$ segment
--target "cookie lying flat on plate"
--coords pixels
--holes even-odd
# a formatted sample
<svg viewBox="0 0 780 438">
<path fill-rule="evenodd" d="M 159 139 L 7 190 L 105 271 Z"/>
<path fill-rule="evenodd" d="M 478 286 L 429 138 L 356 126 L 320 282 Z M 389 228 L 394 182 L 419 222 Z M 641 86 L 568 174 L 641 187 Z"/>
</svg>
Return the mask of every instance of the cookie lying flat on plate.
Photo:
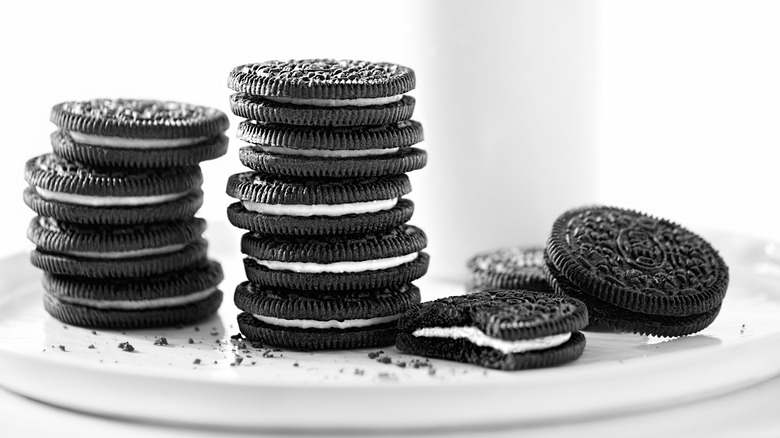
<svg viewBox="0 0 780 438">
<path fill-rule="evenodd" d="M 564 213 L 555 222 L 547 245 L 546 262 L 550 283 L 556 291 L 579 298 L 588 305 L 592 323 L 623 331 L 661 336 L 682 336 L 700 331 L 711 323 L 717 315 L 728 287 L 729 275 L 727 266 L 715 249 L 703 238 L 670 221 L 649 216 L 635 211 L 609 207 L 594 206 L 574 209 Z"/>
<path fill-rule="evenodd" d="M 572 361 L 582 354 L 586 343 L 584 335 L 577 331 L 588 325 L 588 311 L 584 304 L 570 297 L 530 291 L 489 290 L 481 292 L 444 298 L 421 304 L 402 315 L 398 323 L 399 330 L 396 345 L 399 350 L 406 353 L 463 362 L 503 370 L 516 370 L 552 366 Z"/>
<path fill-rule="evenodd" d="M 347 234 L 379 231 L 405 223 L 411 217 L 414 207 L 412 202 L 401 197 L 411 191 L 411 185 L 407 176 L 401 175 L 373 178 L 329 179 L 307 179 L 268 174 L 260 172 L 247 172 L 233 175 L 229 178 L 226 191 L 229 196 L 241 201 L 228 206 L 228 217 L 233 226 L 263 233 L 297 235 Z"/>
<path fill-rule="evenodd" d="M 410 284 L 384 288 L 358 291 L 324 292 L 306 292 L 264 287 L 246 281 L 237 286 L 234 297 L 236 306 L 243 311 L 238 317 L 239 329 L 249 339 L 281 347 L 308 350 L 364 348 L 389 345 L 393 344 L 397 332 L 396 323 L 401 314 L 420 302 L 420 291 Z"/>
<path fill-rule="evenodd" d="M 94 226 L 66 223 L 50 218 L 41 217 L 32 220 L 28 229 L 28 237 L 37 247 L 31 253 L 31 261 L 33 265 L 49 273 L 63 274 L 96 278 L 127 278 L 154 275 L 186 268 L 202 262 L 206 257 L 206 243 L 201 237 L 207 225 L 204 220 L 195 218 L 179 221 L 127 226 Z"/>
<path fill-rule="evenodd" d="M 538 247 L 505 247 L 477 254 L 468 261 L 467 266 L 470 271 L 470 278 L 467 285 L 470 290 L 491 289 L 518 289 L 548 292 L 553 292 L 546 279 L 544 269 L 544 248 Z"/>
<path fill-rule="evenodd" d="M 243 165 L 256 170 L 287 175 L 321 177 L 350 177 L 400 174 L 423 168 L 427 162 L 427 155 L 425 151 L 410 146 L 423 140 L 422 126 L 417 122 L 409 120 L 386 125 L 336 128 L 320 127 L 300 127 L 265 123 L 247 119 L 239 124 L 236 137 L 254 145 L 240 149 L 240 159 Z"/>
<path fill-rule="evenodd" d="M 179 220 L 192 217 L 202 204 L 202 192 L 200 188 L 203 178 L 199 167 L 181 167 L 152 170 L 98 169 L 61 158 L 54 154 L 46 154 L 28 160 L 25 167 L 25 180 L 31 185 L 24 192 L 24 202 L 39 215 L 69 222 L 88 224 L 113 224 L 120 225 Z"/>
<path fill-rule="evenodd" d="M 250 233 L 243 235 L 240 250 L 249 257 L 244 259 L 245 270 L 249 280 L 257 285 L 290 289 L 328 291 L 373 289 L 408 283 L 423 276 L 427 270 L 429 258 L 423 251 L 427 243 L 426 236 L 420 228 L 404 225 L 375 234 L 360 234 L 333 236 L 309 236 L 303 237 Z"/>
<path fill-rule="evenodd" d="M 50 119 L 61 129 L 52 134 L 52 145 L 55 153 L 66 158 L 96 166 L 129 167 L 158 167 L 191 166 L 223 155 L 227 152 L 228 139 L 222 134 L 229 126 L 227 116 L 219 110 L 184 103 L 149 100 L 121 99 L 95 99 L 88 101 L 64 102 L 53 106 Z"/>
<path fill-rule="evenodd" d="M 45 290 L 44 307 L 49 314 L 68 324 L 98 328 L 133 329 L 194 323 L 216 312 L 223 298 L 223 294 L 217 287 L 224 277 L 218 262 L 208 261 L 189 268 L 161 275 L 132 279 L 94 279 L 48 274 L 44 274 L 43 285 Z"/>
<path fill-rule="evenodd" d="M 340 126 L 373 125 L 391 123 L 409 118 L 414 102 L 404 101 L 403 94 L 415 88 L 415 75 L 412 69 L 396 64 L 350 60 L 316 59 L 271 61 L 241 65 L 231 71 L 228 78 L 228 87 L 242 94 L 231 100 L 231 108 L 237 115 L 255 120 L 298 125 Z M 336 111 L 321 111 L 324 107 Z"/>
</svg>

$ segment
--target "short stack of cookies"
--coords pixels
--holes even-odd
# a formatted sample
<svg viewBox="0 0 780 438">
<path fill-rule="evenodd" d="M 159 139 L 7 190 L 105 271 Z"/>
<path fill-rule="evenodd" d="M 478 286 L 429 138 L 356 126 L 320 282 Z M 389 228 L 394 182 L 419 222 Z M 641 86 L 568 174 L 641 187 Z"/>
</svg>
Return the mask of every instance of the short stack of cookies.
<svg viewBox="0 0 780 438">
<path fill-rule="evenodd" d="M 207 258 L 207 243 L 202 237 L 207 222 L 194 216 L 203 203 L 201 161 L 213 159 L 226 154 L 228 140 L 224 133 L 229 123 L 226 115 L 215 109 L 182 103 L 126 99 L 97 99 L 89 101 L 65 102 L 52 107 L 51 120 L 59 129 L 50 136 L 54 152 L 32 158 L 26 163 L 25 178 L 29 185 L 24 194 L 24 202 L 39 215 L 30 222 L 28 237 L 37 247 L 31 254 L 31 264 L 43 270 L 44 308 L 54 317 L 68 324 L 98 328 L 130 329 L 191 323 L 213 314 L 222 302 L 223 294 L 217 287 L 223 276 L 221 265 Z"/>
<path fill-rule="evenodd" d="M 232 113 L 246 119 L 239 124 L 236 137 L 251 144 L 240 149 L 239 159 L 251 171 L 230 176 L 226 193 L 239 201 L 228 207 L 228 218 L 234 226 L 248 230 L 241 242 L 248 281 L 238 285 L 233 299 L 242 312 L 238 318 L 240 330 L 249 339 L 282 347 L 309 350 L 359 348 L 394 344 L 398 319 L 403 312 L 420 302 L 419 290 L 411 283 L 427 272 L 426 236 L 420 228 L 405 224 L 412 216 L 414 204 L 403 197 L 412 190 L 406 173 L 424 167 L 428 155 L 422 150 L 411 147 L 423 139 L 422 126 L 411 118 L 416 100 L 404 94 L 415 87 L 414 71 L 396 64 L 343 60 L 314 59 L 255 63 L 238 66 L 229 74 L 228 87 L 237 92 L 230 99 Z"/>
</svg>

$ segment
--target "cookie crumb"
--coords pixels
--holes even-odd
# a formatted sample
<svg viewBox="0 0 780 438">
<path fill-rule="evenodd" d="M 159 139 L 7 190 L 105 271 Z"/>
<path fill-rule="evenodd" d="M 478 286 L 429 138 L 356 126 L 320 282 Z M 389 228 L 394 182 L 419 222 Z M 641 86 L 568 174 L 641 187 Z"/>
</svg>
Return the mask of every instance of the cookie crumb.
<svg viewBox="0 0 780 438">
<path fill-rule="evenodd" d="M 213 331 L 209 333 L 211 334 L 209 335 L 214 336 L 219 336 L 219 332 L 215 331 Z"/>
<path fill-rule="evenodd" d="M 369 358 L 372 359 L 376 359 L 381 354 L 378 352 L 369 352 L 368 355 Z"/>
<path fill-rule="evenodd" d="M 377 361 L 384 364 L 391 364 L 392 362 L 392 361 L 388 356 L 385 356 L 378 358 Z"/>
<path fill-rule="evenodd" d="M 235 356 L 234 361 L 229 365 L 232 366 L 237 366 L 241 364 L 243 360 L 243 358 L 239 356 Z"/>
<path fill-rule="evenodd" d="M 135 351 L 135 348 L 128 342 L 123 342 L 118 345 L 118 348 L 122 350 L 127 352 L 131 352 Z"/>
<path fill-rule="evenodd" d="M 293 363 L 294 368 L 295 367 L 299 367 L 299 363 L 298 362 L 294 362 L 296 363 Z"/>
<path fill-rule="evenodd" d="M 745 331 L 746 324 L 742 324 L 741 327 L 740 331 L 740 335 L 743 335 Z"/>
<path fill-rule="evenodd" d="M 259 349 L 264 347 L 264 346 L 261 342 L 253 341 L 249 344 L 254 348 Z"/>
<path fill-rule="evenodd" d="M 361 369 L 357 369 L 357 367 L 354 371 L 354 374 L 360 376 L 364 375 L 365 371 Z"/>
<path fill-rule="evenodd" d="M 94 329 L 93 331 L 92 329 L 91 334 L 96 335 L 97 335 L 97 333 Z"/>
<path fill-rule="evenodd" d="M 189 344 L 194 344 L 194 342 L 193 338 L 189 338 L 188 341 Z"/>
<path fill-rule="evenodd" d="M 161 337 L 155 339 L 154 344 L 155 345 L 159 346 L 168 345 L 168 343 L 167 338 L 163 337 Z"/>
<path fill-rule="evenodd" d="M 200 328 L 196 326 L 195 328 L 194 326 L 194 331 L 200 331 Z"/>
<path fill-rule="evenodd" d="M 91 344 L 86 348 L 91 349 L 95 349 L 96 347 L 92 344 Z"/>
<path fill-rule="evenodd" d="M 401 362 L 397 362 L 396 365 L 401 368 L 406 368 L 407 364 L 406 362 L 402 361 Z"/>
<path fill-rule="evenodd" d="M 234 335 L 231 335 L 230 338 L 237 341 L 243 339 L 243 336 L 240 332 Z"/>
<path fill-rule="evenodd" d="M 63 345 L 58 345 L 59 350 L 60 350 L 64 352 L 66 351 L 66 347 Z"/>
<path fill-rule="evenodd" d="M 197 365 L 202 363 L 200 358 L 197 358 L 193 360 L 193 364 Z"/>
</svg>

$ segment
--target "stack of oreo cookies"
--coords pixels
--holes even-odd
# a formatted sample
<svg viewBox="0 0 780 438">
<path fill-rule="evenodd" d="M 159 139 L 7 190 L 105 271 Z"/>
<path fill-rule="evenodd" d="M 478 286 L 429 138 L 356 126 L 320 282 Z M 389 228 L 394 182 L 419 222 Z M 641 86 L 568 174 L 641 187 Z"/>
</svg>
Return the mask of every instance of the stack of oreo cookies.
<svg viewBox="0 0 780 438">
<path fill-rule="evenodd" d="M 25 178 L 29 185 L 24 194 L 24 202 L 39 215 L 30 222 L 28 237 L 37 247 L 31 254 L 31 263 L 44 271 L 44 307 L 50 314 L 64 322 L 81 326 L 126 329 L 191 323 L 214 313 L 221 303 L 223 294 L 217 287 L 223 276 L 221 266 L 207 258 L 207 243 L 202 237 L 207 222 L 194 216 L 203 202 L 202 175 L 198 163 L 226 154 L 228 140 L 224 133 L 228 126 L 227 115 L 215 109 L 174 102 L 120 99 L 99 99 L 89 101 L 60 103 L 52 108 L 51 120 L 59 129 L 50 135 L 54 152 L 32 158 L 26 163 Z"/>
<path fill-rule="evenodd" d="M 404 94 L 415 87 L 414 71 L 396 64 L 341 60 L 296 60 L 263 62 L 238 66 L 229 74 L 228 87 L 237 92 L 230 97 L 231 111 L 244 119 L 238 127 L 237 137 L 251 144 L 240 149 L 239 159 L 250 171 L 230 176 L 226 193 L 239 201 L 228 207 L 228 218 L 234 226 L 248 230 L 241 242 L 248 281 L 238 285 L 235 295 L 240 331 L 250 339 L 283 347 L 312 350 L 369 347 L 394 343 L 397 320 L 404 311 L 420 302 L 419 290 L 411 283 L 427 272 L 426 235 L 419 228 L 405 224 L 412 216 L 414 204 L 403 197 L 412 190 L 406 173 L 424 167 L 427 153 L 412 146 L 423 139 L 422 126 L 411 118 L 416 100 Z"/>
</svg>

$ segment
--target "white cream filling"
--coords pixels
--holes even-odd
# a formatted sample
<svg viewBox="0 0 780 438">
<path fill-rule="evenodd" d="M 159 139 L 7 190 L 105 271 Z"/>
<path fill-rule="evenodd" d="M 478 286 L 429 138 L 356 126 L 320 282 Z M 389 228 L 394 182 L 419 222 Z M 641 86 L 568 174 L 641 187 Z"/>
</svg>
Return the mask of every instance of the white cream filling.
<svg viewBox="0 0 780 438">
<path fill-rule="evenodd" d="M 489 336 L 479 329 L 475 327 L 424 327 L 413 332 L 412 335 L 418 337 L 428 337 L 458 339 L 464 338 L 476 345 L 482 347 L 489 347 L 507 353 L 519 353 L 547 349 L 561 345 L 569 340 L 571 336 L 570 332 L 538 338 L 525 340 L 508 341 L 495 338 Z"/>
<path fill-rule="evenodd" d="M 325 321 L 302 319 L 283 319 L 255 314 L 252 314 L 255 318 L 267 324 L 282 327 L 289 327 L 305 329 L 344 329 L 365 327 L 382 324 L 394 321 L 400 318 L 401 314 L 364 319 L 357 319 L 338 321 L 340 320 L 331 320 Z"/>
<path fill-rule="evenodd" d="M 193 145 L 207 140 L 209 137 L 198 137 L 170 139 L 151 139 L 129 138 L 88 134 L 73 131 L 69 131 L 70 137 L 77 143 L 98 146 L 122 148 L 144 149 L 163 148 L 173 148 Z"/>
<path fill-rule="evenodd" d="M 186 244 L 176 244 L 155 248 L 148 248 L 135 250 L 125 251 L 100 252 L 84 251 L 68 251 L 62 253 L 68 255 L 87 258 L 101 258 L 114 259 L 140 257 L 168 253 L 178 251 L 186 247 Z"/>
<path fill-rule="evenodd" d="M 185 192 L 161 195 L 145 196 L 128 196 L 124 197 L 102 196 L 92 196 L 68 193 L 50 191 L 39 187 L 35 187 L 38 194 L 42 197 L 47 200 L 72 204 L 100 207 L 105 206 L 135 206 L 155 204 L 171 201 L 184 197 L 190 193 L 189 191 Z"/>
<path fill-rule="evenodd" d="M 399 148 L 375 149 L 351 150 L 333 150 L 311 149 L 298 149 L 273 146 L 258 146 L 264 152 L 282 155 L 289 155 L 311 157 L 334 158 L 345 158 L 371 156 L 377 156 L 393 154 L 398 152 Z"/>
<path fill-rule="evenodd" d="M 308 217 L 309 216 L 341 216 L 351 214 L 362 214 L 375 212 L 392 209 L 398 202 L 397 198 L 392 199 L 340 204 L 315 204 L 311 205 L 295 204 L 268 204 L 249 201 L 242 201 L 244 208 L 250 211 L 264 214 L 275 215 L 298 216 Z"/>
<path fill-rule="evenodd" d="M 401 100 L 404 95 L 396 95 L 387 97 L 367 98 L 345 99 L 316 99 L 264 96 L 266 99 L 285 104 L 318 106 L 323 107 L 361 106 L 383 105 L 396 102 Z"/>
<path fill-rule="evenodd" d="M 401 265 L 417 259 L 418 253 L 413 253 L 405 255 L 394 257 L 361 261 L 351 261 L 337 262 L 325 264 L 308 262 L 284 262 L 272 260 L 262 260 L 249 256 L 249 258 L 271 270 L 285 270 L 300 273 L 351 273 L 387 269 Z"/>
<path fill-rule="evenodd" d="M 187 295 L 144 300 L 96 300 L 66 296 L 60 296 L 56 298 L 63 302 L 93 308 L 102 309 L 135 310 L 160 308 L 185 305 L 191 303 L 204 299 L 216 291 L 218 287 L 214 287 Z"/>
</svg>

